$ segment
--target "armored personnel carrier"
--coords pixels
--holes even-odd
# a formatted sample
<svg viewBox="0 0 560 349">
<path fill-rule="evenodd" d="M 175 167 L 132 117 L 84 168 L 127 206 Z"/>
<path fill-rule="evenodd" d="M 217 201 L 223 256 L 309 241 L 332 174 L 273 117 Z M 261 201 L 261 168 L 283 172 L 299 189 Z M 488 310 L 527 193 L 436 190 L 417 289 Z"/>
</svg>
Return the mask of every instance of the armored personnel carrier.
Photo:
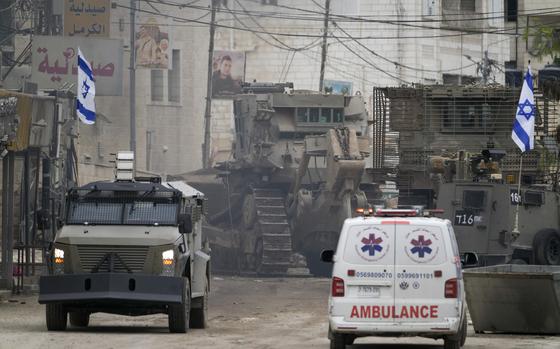
<svg viewBox="0 0 560 349">
<path fill-rule="evenodd" d="M 506 262 L 546 264 L 557 264 L 560 260 L 560 252 L 558 195 L 555 189 L 558 184 L 558 118 L 558 103 L 546 98 L 539 91 L 535 92 L 537 111 L 535 131 L 536 149 L 523 154 L 522 189 L 518 192 L 520 152 L 511 139 L 512 124 L 519 96 L 519 89 L 500 86 L 437 86 L 424 86 L 374 89 L 374 126 L 373 167 L 379 172 L 387 172 L 396 165 L 400 204 L 414 204 L 445 209 L 444 217 L 453 221 L 461 252 L 479 252 L 482 265 L 487 265 Z M 519 235 L 512 234 L 517 203 L 519 203 Z"/>
<path fill-rule="evenodd" d="M 281 91 L 277 87 L 260 84 L 253 87 L 245 86 L 246 93 L 234 96 L 235 141 L 232 160 L 216 165 L 224 179 L 227 208 L 209 219 L 215 225 L 233 226 L 239 233 L 238 247 L 240 252 L 242 267 L 256 269 L 259 273 L 284 274 L 291 264 L 293 253 L 298 252 L 306 257 L 309 269 L 315 274 L 327 273 L 326 267 L 320 263 L 317 257 L 322 249 L 335 247 L 342 222 L 352 215 L 353 208 L 365 206 L 367 198 L 360 185 L 369 148 L 366 135 L 367 125 L 367 115 L 362 97 L 325 94 L 307 91 Z"/>
<path fill-rule="evenodd" d="M 504 151 L 489 149 L 480 154 L 468 155 L 462 152 L 458 159 L 437 160 L 446 169 L 445 181 L 439 185 L 436 206 L 444 210 L 443 217 L 452 221 L 461 252 L 477 252 L 481 266 L 509 263 L 522 264 L 560 265 L 560 194 L 547 186 L 524 183 L 519 191 L 518 184 L 513 184 L 514 178 L 502 178 L 499 161 L 506 155 Z M 517 216 L 518 225 L 514 224 Z"/>
<path fill-rule="evenodd" d="M 205 328 L 207 323 L 207 311 L 210 282 L 210 251 L 204 243 L 201 226 L 205 199 L 202 193 L 182 182 L 162 182 L 160 177 L 141 178 L 134 176 L 133 152 L 120 152 L 117 156 L 116 181 L 100 181 L 69 189 L 66 202 L 66 220 L 53 241 L 50 255 L 49 274 L 40 277 L 39 303 L 46 304 L 46 322 L 48 330 L 62 331 L 66 329 L 69 316 L 71 326 L 88 327 L 90 314 L 100 312 L 134 316 L 161 313 L 168 315 L 170 332 L 185 333 L 190 328 Z"/>
</svg>

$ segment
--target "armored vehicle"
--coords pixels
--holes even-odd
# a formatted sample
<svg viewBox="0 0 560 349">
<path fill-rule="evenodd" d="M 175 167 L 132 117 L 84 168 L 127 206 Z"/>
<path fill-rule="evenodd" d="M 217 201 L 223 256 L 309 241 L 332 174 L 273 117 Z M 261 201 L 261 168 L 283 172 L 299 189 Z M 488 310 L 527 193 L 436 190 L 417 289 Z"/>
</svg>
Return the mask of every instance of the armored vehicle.
<svg viewBox="0 0 560 349">
<path fill-rule="evenodd" d="M 443 217 L 448 219 L 453 223 L 461 252 L 477 252 L 481 265 L 491 265 L 509 263 L 552 265 L 560 265 L 560 196 L 556 191 L 541 185 L 524 184 L 519 192 L 518 186 L 511 177 L 504 180 L 500 171 L 499 162 L 505 156 L 505 152 L 493 149 L 471 156 L 461 153 L 462 160 L 446 159 L 447 173 L 445 180 L 439 187 L 436 206 L 444 210 Z M 518 220 L 517 230 L 515 224 L 516 216 Z"/>
<path fill-rule="evenodd" d="M 444 216 L 454 222 L 459 248 L 464 251 L 481 253 L 481 264 L 493 264 L 511 261 L 544 264 L 555 264 L 559 254 L 558 225 L 559 220 L 557 192 L 545 188 L 556 187 L 558 180 L 558 105 L 535 91 L 536 104 L 535 149 L 523 155 L 522 190 L 518 194 L 519 167 L 521 153 L 511 139 L 512 124 L 519 96 L 519 89 L 496 86 L 420 86 L 412 88 L 382 88 L 374 90 L 374 134 L 373 163 L 378 172 L 396 165 L 400 204 L 416 204 L 444 209 Z M 512 235 L 516 205 L 521 202 L 519 209 L 519 236 Z"/>
<path fill-rule="evenodd" d="M 253 268 L 262 273 L 285 273 L 291 263 L 294 250 L 307 257 L 307 265 L 313 274 L 326 273 L 327 268 L 318 261 L 316 256 L 323 248 L 333 248 L 336 244 L 343 221 L 352 215 L 353 207 L 365 206 L 367 198 L 360 185 L 368 152 L 367 129 L 367 117 L 363 99 L 359 96 L 328 95 L 307 91 L 279 92 L 276 88 L 269 92 L 260 84 L 257 93 L 245 93 L 234 97 L 235 142 L 231 161 L 221 163 L 216 166 L 222 173 L 228 196 L 224 201 L 229 204 L 222 213 L 214 215 L 210 220 L 213 224 L 233 225 L 240 233 L 239 246 L 243 268 Z"/>
<path fill-rule="evenodd" d="M 52 246 L 49 275 L 40 277 L 39 303 L 46 304 L 46 321 L 48 330 L 66 330 L 68 313 L 73 326 L 87 326 L 91 313 L 102 312 L 133 316 L 160 313 L 168 314 L 170 331 L 184 333 L 189 327 L 202 328 L 206 327 L 207 311 L 207 299 L 210 285 L 209 250 L 203 246 L 201 224 L 205 195 L 182 182 L 172 182 L 162 183 L 160 178 L 135 178 L 133 174 L 133 154 L 129 152 L 120 152 L 117 157 L 116 180 L 95 182 L 68 190 L 66 204 L 66 218 L 63 226 L 57 233 Z"/>
</svg>

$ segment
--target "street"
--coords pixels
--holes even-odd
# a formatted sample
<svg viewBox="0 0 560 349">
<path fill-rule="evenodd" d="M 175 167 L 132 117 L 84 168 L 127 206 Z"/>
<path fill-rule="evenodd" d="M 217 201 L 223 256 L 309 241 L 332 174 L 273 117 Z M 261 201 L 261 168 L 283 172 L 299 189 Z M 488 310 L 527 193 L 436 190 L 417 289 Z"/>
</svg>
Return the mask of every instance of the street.
<svg viewBox="0 0 560 349">
<path fill-rule="evenodd" d="M 329 290 L 329 279 L 307 278 L 245 278 L 226 276 L 214 276 L 211 286 L 209 317 L 209 328 L 204 330 L 191 330 L 186 334 L 169 334 L 167 326 L 167 315 L 144 316 L 135 318 L 105 314 L 92 314 L 89 328 L 84 329 L 70 328 L 65 332 L 46 332 L 44 306 L 38 304 L 35 296 L 15 296 L 0 303 L 0 349 L 25 348 L 164 348 L 328 348 L 327 329 L 327 298 Z M 469 326 L 469 337 L 464 348 L 489 348 L 512 349 L 522 348 L 545 349 L 560 348 L 560 337 L 476 334 Z M 440 348 L 444 342 L 429 339 L 413 338 L 396 339 L 395 338 L 359 338 L 351 349 L 391 349 L 404 348 L 417 349 Z"/>
</svg>

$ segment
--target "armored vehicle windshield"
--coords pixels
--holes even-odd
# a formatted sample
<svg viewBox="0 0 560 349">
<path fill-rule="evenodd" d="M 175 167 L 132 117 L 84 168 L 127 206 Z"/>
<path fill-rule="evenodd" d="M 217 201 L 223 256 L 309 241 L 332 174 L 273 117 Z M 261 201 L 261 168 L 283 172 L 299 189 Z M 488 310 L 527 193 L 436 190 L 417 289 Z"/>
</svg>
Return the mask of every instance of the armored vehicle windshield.
<svg viewBox="0 0 560 349">
<path fill-rule="evenodd" d="M 158 183 L 122 183 L 116 182 L 112 183 L 98 182 L 69 191 L 66 224 L 91 225 L 177 225 L 177 220 L 180 209 L 180 192 L 166 187 Z"/>
</svg>

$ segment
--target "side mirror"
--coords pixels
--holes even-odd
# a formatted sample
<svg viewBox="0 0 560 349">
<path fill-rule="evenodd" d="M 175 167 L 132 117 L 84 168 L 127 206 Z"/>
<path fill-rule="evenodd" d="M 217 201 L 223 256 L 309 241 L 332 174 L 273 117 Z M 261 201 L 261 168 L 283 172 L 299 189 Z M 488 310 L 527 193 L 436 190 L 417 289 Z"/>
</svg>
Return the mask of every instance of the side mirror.
<svg viewBox="0 0 560 349">
<path fill-rule="evenodd" d="M 478 266 L 479 261 L 478 256 L 476 253 L 470 252 L 465 252 L 461 257 L 461 261 L 462 267 L 471 267 Z"/>
<path fill-rule="evenodd" d="M 192 219 L 190 215 L 188 214 L 180 214 L 179 217 L 179 222 L 178 226 L 179 228 L 179 232 L 182 234 L 188 234 L 192 233 Z"/>
<path fill-rule="evenodd" d="M 332 250 L 323 250 L 321 253 L 321 261 L 329 263 L 333 263 L 334 251 Z"/>
</svg>

